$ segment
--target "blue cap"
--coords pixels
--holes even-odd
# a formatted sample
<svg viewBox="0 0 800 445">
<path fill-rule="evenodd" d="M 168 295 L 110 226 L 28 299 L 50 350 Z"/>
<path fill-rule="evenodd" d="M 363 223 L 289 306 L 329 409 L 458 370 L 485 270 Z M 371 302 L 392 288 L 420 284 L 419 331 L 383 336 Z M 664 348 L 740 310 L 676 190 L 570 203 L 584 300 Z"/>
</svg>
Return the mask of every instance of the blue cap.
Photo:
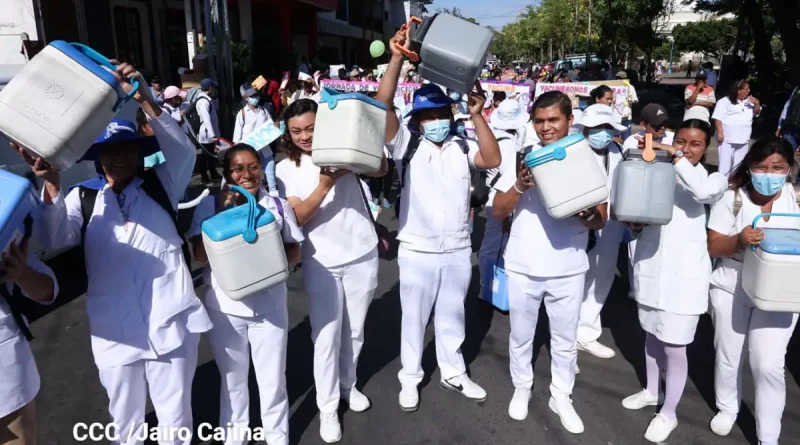
<svg viewBox="0 0 800 445">
<path fill-rule="evenodd" d="M 218 87 L 218 86 L 217 82 L 209 78 L 205 78 L 200 82 L 200 86 L 202 90 L 207 90 L 213 86 L 214 87 Z"/>
<path fill-rule="evenodd" d="M 451 106 L 454 102 L 441 88 L 434 84 L 426 84 L 415 92 L 411 110 L 407 112 L 406 117 L 409 117 L 423 110 L 429 109 L 442 108 Z"/>
<path fill-rule="evenodd" d="M 156 153 L 161 150 L 155 136 L 143 136 L 138 132 L 134 123 L 125 119 L 114 119 L 100 135 L 96 139 L 94 143 L 80 161 L 93 161 L 97 160 L 97 150 L 101 148 L 105 144 L 128 142 L 136 142 L 139 146 L 141 154 L 146 157 Z"/>
</svg>

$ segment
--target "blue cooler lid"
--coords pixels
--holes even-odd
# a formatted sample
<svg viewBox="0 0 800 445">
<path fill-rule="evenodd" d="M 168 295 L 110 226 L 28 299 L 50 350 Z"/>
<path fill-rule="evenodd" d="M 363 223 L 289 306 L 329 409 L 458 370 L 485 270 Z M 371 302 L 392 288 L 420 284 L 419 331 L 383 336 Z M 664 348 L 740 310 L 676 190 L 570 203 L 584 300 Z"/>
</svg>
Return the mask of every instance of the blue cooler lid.
<svg viewBox="0 0 800 445">
<path fill-rule="evenodd" d="M 583 135 L 577 132 L 576 134 L 570 135 L 544 147 L 537 150 L 533 151 L 525 156 L 524 161 L 528 168 L 533 168 L 554 160 L 563 160 L 566 156 L 566 148 L 572 145 L 580 142 L 585 139 Z"/>
<path fill-rule="evenodd" d="M 765 236 L 758 247 L 767 253 L 785 255 L 800 255 L 800 230 L 794 229 L 762 228 Z"/>
<path fill-rule="evenodd" d="M 321 103 L 326 102 L 331 110 L 335 109 L 339 101 L 348 100 L 358 100 L 379 108 L 384 111 L 386 111 L 386 105 L 364 94 L 355 92 L 353 93 L 344 93 L 328 88 L 323 88 L 321 92 Z"/>
<path fill-rule="evenodd" d="M 13 235 L 14 230 L 5 230 L 16 216 L 18 216 L 17 210 L 18 206 L 28 205 L 32 211 L 37 199 L 34 193 L 31 182 L 26 178 L 2 169 L 0 169 L 0 250 L 4 249 L 6 245 Z"/>
<path fill-rule="evenodd" d="M 202 232 L 211 240 L 215 242 L 221 242 L 244 234 L 248 227 L 248 223 L 249 209 L 247 203 L 224 211 L 214 216 L 207 219 L 202 223 L 201 228 Z M 256 229 L 276 222 L 273 214 L 262 206 L 256 205 Z"/>
</svg>

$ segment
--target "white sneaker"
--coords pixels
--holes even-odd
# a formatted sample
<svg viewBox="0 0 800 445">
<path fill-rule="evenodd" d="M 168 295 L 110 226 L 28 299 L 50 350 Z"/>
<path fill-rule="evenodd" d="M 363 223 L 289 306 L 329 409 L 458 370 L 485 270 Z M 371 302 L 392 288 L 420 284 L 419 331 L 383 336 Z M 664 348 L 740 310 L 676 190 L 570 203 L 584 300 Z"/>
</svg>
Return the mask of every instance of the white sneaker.
<svg viewBox="0 0 800 445">
<path fill-rule="evenodd" d="M 589 342 L 585 343 L 579 341 L 577 344 L 577 348 L 582 351 L 587 352 L 596 357 L 604 359 L 609 359 L 615 357 L 616 354 L 614 350 L 596 341 Z"/>
<path fill-rule="evenodd" d="M 320 436 L 325 443 L 336 443 L 340 441 L 342 437 L 341 425 L 339 421 L 337 412 L 331 413 L 320 413 Z"/>
<path fill-rule="evenodd" d="M 558 399 L 551 397 L 548 404 L 549 408 L 560 417 L 562 425 L 567 431 L 573 434 L 580 434 L 584 432 L 584 425 L 581 419 L 576 412 L 573 406 L 571 399 L 567 398 L 563 399 Z"/>
<path fill-rule="evenodd" d="M 466 373 L 461 375 L 447 380 L 441 380 L 440 385 L 442 388 L 446 390 L 460 393 L 469 399 L 481 402 L 487 400 L 487 394 L 485 390 L 471 380 Z"/>
<path fill-rule="evenodd" d="M 647 389 L 643 389 L 643 390 L 624 399 L 622 402 L 623 407 L 630 410 L 639 410 L 649 406 L 657 406 L 659 403 L 659 397 L 650 393 Z"/>
<path fill-rule="evenodd" d="M 531 389 L 525 388 L 516 388 L 508 408 L 508 414 L 512 419 L 520 421 L 526 419 L 529 409 L 529 402 L 531 398 Z"/>
<path fill-rule="evenodd" d="M 651 442 L 658 443 L 665 442 L 673 430 L 677 427 L 678 423 L 677 419 L 671 419 L 659 413 L 654 416 L 649 425 L 644 435 L 645 439 Z"/>
<path fill-rule="evenodd" d="M 361 412 L 365 411 L 371 407 L 371 403 L 369 399 L 362 393 L 355 388 L 352 388 L 348 394 L 342 392 L 342 400 L 345 400 L 348 404 L 351 411 L 357 412 Z"/>
<path fill-rule="evenodd" d="M 710 429 L 716 434 L 720 436 L 727 436 L 731 431 L 736 421 L 737 417 L 736 415 L 731 414 L 720 411 L 713 418 L 710 423 Z"/>
<path fill-rule="evenodd" d="M 418 391 L 417 386 L 403 386 L 399 395 L 399 404 L 402 410 L 408 412 L 413 412 L 417 410 L 419 406 L 419 395 Z"/>
</svg>

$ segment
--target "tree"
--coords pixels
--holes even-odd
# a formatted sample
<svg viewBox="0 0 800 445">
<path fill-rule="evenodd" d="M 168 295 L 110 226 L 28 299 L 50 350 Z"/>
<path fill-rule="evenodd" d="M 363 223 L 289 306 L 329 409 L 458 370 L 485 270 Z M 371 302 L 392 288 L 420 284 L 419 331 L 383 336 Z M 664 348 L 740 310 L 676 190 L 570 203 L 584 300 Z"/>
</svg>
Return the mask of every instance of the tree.
<svg viewBox="0 0 800 445">
<path fill-rule="evenodd" d="M 480 24 L 473 18 L 464 16 L 459 8 L 454 7 L 452 8 L 440 8 L 436 10 L 436 13 L 444 13 L 452 15 L 458 17 L 475 24 L 478 25 Z"/>
<path fill-rule="evenodd" d="M 682 51 L 695 52 L 700 52 L 706 57 L 710 56 L 718 60 L 731 51 L 737 38 L 737 24 L 735 20 L 729 19 L 713 19 L 696 22 L 692 22 L 675 26 L 672 31 L 676 48 Z"/>
</svg>

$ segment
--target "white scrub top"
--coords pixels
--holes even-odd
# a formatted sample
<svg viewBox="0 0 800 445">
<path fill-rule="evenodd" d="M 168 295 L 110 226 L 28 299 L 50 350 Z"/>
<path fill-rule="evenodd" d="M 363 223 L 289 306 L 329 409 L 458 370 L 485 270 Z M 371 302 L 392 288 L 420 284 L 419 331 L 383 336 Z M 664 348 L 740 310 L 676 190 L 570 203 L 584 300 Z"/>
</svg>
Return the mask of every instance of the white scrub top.
<svg viewBox="0 0 800 445">
<path fill-rule="evenodd" d="M 705 204 L 712 204 L 719 200 L 728 187 L 726 176 L 716 173 L 709 175 L 701 164 L 694 166 L 684 157 L 674 165 L 677 176 L 673 214 L 672 220 L 666 225 L 647 225 L 638 238 L 634 260 L 634 284 L 637 302 L 641 305 L 681 315 L 699 315 L 707 312 L 709 283 L 711 264 L 707 248 Z"/>
<path fill-rule="evenodd" d="M 589 265 L 586 250 L 588 239 L 588 230 L 578 217 L 572 217 L 560 220 L 550 216 L 541 200 L 539 193 L 533 186 L 524 192 L 514 212 L 511 230 L 504 257 L 506 269 L 533 277 L 561 277 L 577 275 L 588 271 Z M 512 188 L 517 179 L 515 175 L 503 175 L 497 185 L 497 189 L 507 191 Z M 542 147 L 534 146 L 532 151 Z"/>
<path fill-rule="evenodd" d="M 734 105 L 727 96 L 718 101 L 713 112 L 712 118 L 721 121 L 723 125 L 724 142 L 735 144 L 740 144 L 749 143 L 752 132 L 752 124 L 755 116 L 753 104 L 746 100 L 739 101 Z"/>
<path fill-rule="evenodd" d="M 5 299 L 0 297 L 0 377 L 0 419 L 29 404 L 37 394 L 40 388 L 40 378 L 30 345 L 17 324 Z M 52 270 L 33 256 L 29 255 L 27 263 L 33 270 L 50 276 L 54 283 L 54 295 L 58 294 L 59 288 Z M 10 294 L 12 286 L 9 282 L 0 285 L 6 285 Z"/>
<path fill-rule="evenodd" d="M 246 104 L 242 109 L 236 113 L 236 118 L 232 142 L 236 144 L 243 141 L 255 130 L 265 123 L 270 122 L 272 119 L 263 107 L 259 106 L 254 109 Z M 268 147 L 265 149 L 271 153 L 271 149 Z M 261 147 L 253 147 L 258 150 Z"/>
<path fill-rule="evenodd" d="M 712 207 L 707 228 L 723 235 L 738 235 L 746 227 L 752 224 L 754 218 L 762 213 L 761 207 L 751 202 L 746 187 L 735 192 L 730 190 Z M 744 252 L 737 252 L 731 257 L 723 258 L 714 270 L 711 276 L 711 285 L 724 289 L 731 293 L 743 294 L 740 275 L 743 263 Z M 783 186 L 780 196 L 773 202 L 771 213 L 800 213 L 792 184 L 788 183 Z M 772 217 L 768 221 L 760 220 L 756 227 L 800 229 L 800 218 Z M 741 200 L 741 206 L 738 215 L 734 216 L 734 201 L 737 192 Z"/>
<path fill-rule="evenodd" d="M 639 136 L 644 137 L 644 131 L 640 131 L 635 135 L 631 135 L 624 141 L 623 146 L 623 153 L 630 149 L 639 149 L 639 142 L 635 136 Z M 654 142 L 658 142 L 667 145 L 672 145 L 674 140 L 675 133 L 666 129 L 665 136 L 660 140 L 654 139 Z"/>
<path fill-rule="evenodd" d="M 207 308 L 216 310 L 223 313 L 240 317 L 250 317 L 261 316 L 275 311 L 285 306 L 285 301 L 287 297 L 287 287 L 285 283 L 274 286 L 240 301 L 231 300 L 219 286 L 210 266 L 206 266 L 203 275 L 203 280 L 207 287 L 204 303 Z M 280 198 L 274 198 L 268 195 L 263 187 L 259 190 L 258 204 L 270 211 L 275 217 L 276 223 L 280 228 L 283 242 L 287 244 L 301 243 L 304 239 L 302 231 L 297 225 L 296 218 L 292 209 L 288 202 L 281 199 L 282 209 L 284 217 L 282 218 L 275 200 Z M 216 195 L 204 198 L 195 210 L 190 233 L 190 237 L 202 236 L 201 225 L 203 221 L 215 215 L 217 199 Z"/>
<path fill-rule="evenodd" d="M 339 178 L 311 219 L 302 227 L 306 241 L 302 243 L 303 258 L 313 258 L 325 267 L 335 267 L 357 260 L 377 248 L 378 239 L 364 199 L 359 191 L 360 181 L 355 174 L 348 174 Z M 313 163 L 310 155 L 303 154 L 299 166 L 293 161 L 287 158 L 276 164 L 276 178 L 280 194 L 284 199 L 295 197 L 305 201 L 318 186 L 321 168 Z"/>
<path fill-rule="evenodd" d="M 118 196 L 107 184 L 98 193 L 85 236 L 86 267 L 89 279 L 86 303 L 95 362 L 100 369 L 126 365 L 142 359 L 155 359 L 178 348 L 189 334 L 209 331 L 212 324 L 195 292 L 191 274 L 185 264 L 181 248 L 182 239 L 168 213 L 142 190 L 142 178 L 136 178 Z M 164 187 L 175 209 L 192 176 L 195 157 L 194 145 L 169 114 L 162 113 L 160 118 L 149 120 L 166 161 L 153 169 Z M 63 248 L 80 244 L 83 220 L 79 190 L 75 188 L 64 197 L 63 192 L 54 198 L 52 205 L 43 205 L 42 226 L 50 248 Z"/>
<path fill-rule="evenodd" d="M 404 186 L 401 194 L 398 239 L 407 249 L 423 252 L 439 253 L 456 251 L 471 247 L 469 221 L 471 186 L 471 169 L 475 168 L 474 160 L 479 151 L 477 143 L 466 139 L 467 154 L 452 135 L 448 137 L 440 148 L 423 137 L 408 167 L 409 171 L 405 177 L 401 161 L 396 163 L 399 175 L 404 178 Z M 413 137 L 407 127 L 401 126 L 393 140 L 387 146 L 394 160 L 402 160 Z"/>
</svg>

